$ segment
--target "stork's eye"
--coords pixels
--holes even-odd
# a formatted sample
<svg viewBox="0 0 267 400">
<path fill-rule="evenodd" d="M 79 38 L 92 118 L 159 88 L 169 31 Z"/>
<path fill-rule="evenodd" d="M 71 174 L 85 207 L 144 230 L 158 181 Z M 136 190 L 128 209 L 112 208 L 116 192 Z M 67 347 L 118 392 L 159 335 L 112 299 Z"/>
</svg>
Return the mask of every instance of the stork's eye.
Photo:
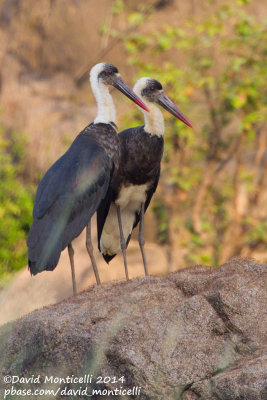
<svg viewBox="0 0 267 400">
<path fill-rule="evenodd" d="M 154 91 L 155 89 L 156 88 L 152 87 L 151 86 L 150 91 Z"/>
<path fill-rule="evenodd" d="M 108 75 L 113 75 L 113 71 L 108 71 Z"/>
</svg>

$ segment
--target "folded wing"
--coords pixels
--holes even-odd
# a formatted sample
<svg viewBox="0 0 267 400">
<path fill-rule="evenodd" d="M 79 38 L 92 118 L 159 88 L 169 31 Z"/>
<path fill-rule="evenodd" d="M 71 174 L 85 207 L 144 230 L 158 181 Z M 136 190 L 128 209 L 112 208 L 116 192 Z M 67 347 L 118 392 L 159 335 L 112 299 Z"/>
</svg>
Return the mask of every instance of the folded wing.
<svg viewBox="0 0 267 400">
<path fill-rule="evenodd" d="M 39 185 L 36 196 L 33 213 L 34 220 L 27 240 L 29 259 L 29 267 L 33 275 L 43 270 L 53 270 L 57 265 L 61 252 L 73 239 L 79 235 L 87 224 L 106 194 L 112 173 L 113 164 L 103 148 L 88 136 L 80 134 L 66 153 L 47 171 Z"/>
</svg>

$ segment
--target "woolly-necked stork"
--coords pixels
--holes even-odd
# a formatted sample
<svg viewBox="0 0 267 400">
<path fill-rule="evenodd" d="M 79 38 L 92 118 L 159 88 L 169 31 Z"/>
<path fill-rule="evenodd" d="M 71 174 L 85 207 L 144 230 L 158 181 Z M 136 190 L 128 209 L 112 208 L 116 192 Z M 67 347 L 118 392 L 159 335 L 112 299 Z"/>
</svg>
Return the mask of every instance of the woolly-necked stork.
<svg viewBox="0 0 267 400">
<path fill-rule="evenodd" d="M 148 275 L 148 271 L 144 249 L 144 214 L 158 185 L 160 173 L 160 166 L 163 153 L 164 119 L 161 111 L 158 106 L 162 107 L 190 127 L 193 127 L 188 120 L 165 94 L 160 83 L 152 78 L 141 78 L 137 82 L 133 90 L 137 93 L 149 109 L 149 113 L 142 110 L 144 114 L 145 125 L 125 130 L 119 133 L 121 151 L 120 174 L 110 186 L 108 194 L 101 204 L 97 211 L 98 231 L 98 243 L 99 249 L 107 263 L 119 252 L 123 251 L 126 279 L 129 279 L 128 275 L 126 255 L 126 248 L 129 242 L 133 228 L 140 222 L 138 237 L 146 275 Z"/>
<path fill-rule="evenodd" d="M 98 112 L 94 122 L 87 126 L 76 138 L 66 153 L 51 166 L 42 179 L 37 190 L 33 212 L 33 221 L 27 241 L 28 249 L 28 261 L 30 272 L 34 275 L 44 270 L 54 270 L 58 263 L 62 251 L 67 245 L 70 259 L 74 295 L 76 292 L 76 288 L 72 240 L 80 234 L 86 226 L 86 247 L 91 259 L 97 283 L 101 284 L 94 256 L 91 240 L 90 219 L 105 196 L 113 176 L 115 176 L 119 166 L 120 148 L 118 136 L 114 128 L 116 115 L 115 108 L 112 97 L 107 86 L 112 85 L 137 104 L 147 110 L 145 105 L 124 82 L 115 66 L 108 63 L 101 63 L 94 66 L 90 72 L 90 80 L 92 89 L 97 102 Z"/>
</svg>

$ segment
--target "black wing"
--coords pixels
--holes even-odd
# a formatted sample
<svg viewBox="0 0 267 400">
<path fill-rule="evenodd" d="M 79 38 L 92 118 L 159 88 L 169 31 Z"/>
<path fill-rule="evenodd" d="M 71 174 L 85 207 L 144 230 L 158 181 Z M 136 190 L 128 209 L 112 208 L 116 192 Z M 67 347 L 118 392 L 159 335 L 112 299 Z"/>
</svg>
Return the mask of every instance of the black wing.
<svg viewBox="0 0 267 400">
<path fill-rule="evenodd" d="M 121 184 L 129 183 L 133 185 L 140 185 L 152 182 L 149 187 L 146 194 L 145 211 L 148 207 L 158 184 L 160 173 L 160 163 L 162 156 L 164 143 L 162 137 L 152 136 L 145 131 L 144 126 L 140 126 L 133 128 L 127 129 L 119 133 L 121 151 L 120 170 L 118 176 L 114 176 L 111 185 L 113 189 L 109 188 L 106 196 L 101 203 L 98 209 L 97 214 L 98 240 L 98 247 L 101 252 L 100 241 L 105 222 L 108 214 L 111 202 L 115 199 L 118 194 Z M 133 230 L 140 221 L 140 209 L 135 215 Z M 111 255 L 107 255 L 103 254 L 104 260 L 108 262 L 117 254 Z M 126 239 L 128 245 L 131 235 Z"/>
<path fill-rule="evenodd" d="M 98 244 L 98 248 L 101 253 L 100 242 L 100 241 L 102 233 L 105 223 L 112 201 L 113 196 L 111 187 L 109 187 L 105 197 L 104 197 L 99 206 L 97 212 L 97 230 Z"/>
<path fill-rule="evenodd" d="M 110 180 L 112 168 L 112 162 L 103 148 L 96 143 L 90 136 L 81 133 L 75 140 L 68 151 L 49 169 L 41 181 L 37 191 L 33 213 L 34 220 L 27 241 L 29 257 L 29 265 L 31 273 L 35 274 L 43 270 L 53 270 L 57 265 L 61 252 L 73 239 L 79 235 L 87 224 L 106 194 Z"/>
</svg>

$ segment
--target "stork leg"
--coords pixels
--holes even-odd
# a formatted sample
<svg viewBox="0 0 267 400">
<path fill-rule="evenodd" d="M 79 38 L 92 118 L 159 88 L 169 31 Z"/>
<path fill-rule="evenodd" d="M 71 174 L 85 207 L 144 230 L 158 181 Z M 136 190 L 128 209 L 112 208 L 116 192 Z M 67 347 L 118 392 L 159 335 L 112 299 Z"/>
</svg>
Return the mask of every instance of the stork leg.
<svg viewBox="0 0 267 400">
<path fill-rule="evenodd" d="M 77 293 L 76 280 L 75 276 L 74 259 L 74 252 L 71 242 L 68 246 L 68 251 L 71 267 L 72 278 L 73 292 L 74 297 Z"/>
<path fill-rule="evenodd" d="M 94 256 L 93 251 L 93 247 L 91 237 L 91 220 L 90 220 L 86 228 L 86 246 L 88 253 L 90 257 L 94 272 L 96 280 L 97 285 L 100 285 L 101 283 L 100 279 L 96 262 Z"/>
<path fill-rule="evenodd" d="M 142 203 L 141 208 L 141 214 L 139 226 L 139 230 L 138 239 L 140 248 L 142 255 L 145 272 L 145 276 L 149 276 L 148 270 L 147 267 L 146 257 L 144 247 L 145 242 L 144 235 L 144 207 L 145 207 L 144 203 Z"/>
<path fill-rule="evenodd" d="M 129 276 L 128 271 L 126 253 L 126 243 L 123 232 L 122 225 L 121 216 L 120 207 L 121 206 L 117 205 L 117 211 L 118 221 L 120 233 L 120 242 L 121 248 L 123 255 L 125 271 L 126 276 L 126 280 L 129 280 Z"/>
</svg>

